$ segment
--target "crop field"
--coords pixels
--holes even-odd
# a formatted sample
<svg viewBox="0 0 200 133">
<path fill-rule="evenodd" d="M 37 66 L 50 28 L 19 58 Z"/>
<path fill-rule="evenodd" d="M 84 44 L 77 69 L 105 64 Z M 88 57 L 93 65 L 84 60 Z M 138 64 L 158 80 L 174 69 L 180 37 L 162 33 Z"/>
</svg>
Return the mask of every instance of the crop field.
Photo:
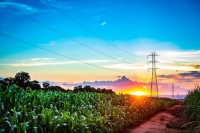
<svg viewBox="0 0 200 133">
<path fill-rule="evenodd" d="M 185 106 L 184 115 L 187 119 L 188 121 L 189 122 L 184 125 L 184 126 L 188 125 L 192 127 L 191 128 L 195 130 L 195 132 L 200 132 L 200 86 L 196 86 L 194 90 L 190 91 L 189 92 L 185 100 Z"/>
<path fill-rule="evenodd" d="M 0 113 L 1 117 L 0 122 L 0 133 L 20 133 L 24 132 L 31 133 L 97 133 L 116 133 L 121 131 L 125 129 L 129 126 L 134 124 L 148 116 L 156 113 L 176 103 L 178 101 L 172 99 L 164 98 L 154 98 L 138 96 L 127 95 L 121 94 L 120 95 L 114 94 L 92 93 L 88 92 L 77 92 L 79 93 L 69 92 L 65 93 L 58 91 L 44 91 L 27 89 L 26 91 L 21 89 L 15 85 L 11 85 L 3 92 L 1 88 L 0 97 Z"/>
</svg>

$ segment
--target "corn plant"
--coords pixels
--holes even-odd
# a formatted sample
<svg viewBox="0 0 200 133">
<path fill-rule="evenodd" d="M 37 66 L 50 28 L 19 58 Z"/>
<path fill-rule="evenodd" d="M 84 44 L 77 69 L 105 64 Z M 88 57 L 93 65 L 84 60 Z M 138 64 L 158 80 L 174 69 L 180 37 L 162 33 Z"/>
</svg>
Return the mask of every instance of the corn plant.
<svg viewBox="0 0 200 133">
<path fill-rule="evenodd" d="M 9 86 L 6 91 L 0 94 L 1 98 L 2 108 L 5 107 L 10 108 L 5 110 L 2 114 L 2 118 L 0 122 L 1 132 L 8 133 L 6 132 L 15 133 L 27 132 L 30 133 L 61 133 L 59 132 L 66 133 L 113 133 L 121 131 L 130 125 L 134 124 L 148 116 L 153 114 L 177 102 L 174 100 L 159 98 L 139 97 L 128 95 L 105 94 L 101 93 L 80 92 L 76 93 L 70 92 L 65 93 L 57 91 L 48 91 L 32 90 L 30 88 L 25 91 L 20 91 L 17 87 Z M 10 101 L 6 100 L 10 98 Z M 10 106 L 4 106 L 8 104 Z"/>
<path fill-rule="evenodd" d="M 189 122 L 183 125 L 184 126 L 190 125 L 193 129 L 194 128 L 196 132 L 199 132 L 200 130 L 200 86 L 197 85 L 194 90 L 188 92 L 188 95 L 186 97 L 184 104 L 185 104 L 184 115 L 188 121 Z"/>
</svg>

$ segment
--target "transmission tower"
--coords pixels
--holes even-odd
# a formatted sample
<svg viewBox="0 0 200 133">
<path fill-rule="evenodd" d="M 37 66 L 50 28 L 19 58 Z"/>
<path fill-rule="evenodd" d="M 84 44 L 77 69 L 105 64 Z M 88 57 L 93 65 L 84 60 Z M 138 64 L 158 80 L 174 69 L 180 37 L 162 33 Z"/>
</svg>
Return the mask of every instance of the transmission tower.
<svg viewBox="0 0 200 133">
<path fill-rule="evenodd" d="M 156 69 L 159 69 L 157 68 L 156 67 L 156 63 L 159 61 L 156 61 L 155 57 L 158 56 L 155 52 L 152 52 L 151 54 L 147 56 L 147 60 L 150 55 L 152 58 L 152 60 L 148 62 L 149 63 L 147 64 L 152 63 L 152 68 L 149 68 L 148 69 L 149 72 L 149 69 L 152 69 L 151 84 L 151 95 L 150 93 L 151 97 L 156 96 L 154 97 L 159 97 L 158 88 L 157 82 Z"/>
<path fill-rule="evenodd" d="M 172 84 L 172 91 L 171 89 L 172 93 L 172 100 L 174 97 L 174 84 Z"/>
<path fill-rule="evenodd" d="M 177 101 L 179 98 L 179 92 L 177 92 Z"/>
</svg>

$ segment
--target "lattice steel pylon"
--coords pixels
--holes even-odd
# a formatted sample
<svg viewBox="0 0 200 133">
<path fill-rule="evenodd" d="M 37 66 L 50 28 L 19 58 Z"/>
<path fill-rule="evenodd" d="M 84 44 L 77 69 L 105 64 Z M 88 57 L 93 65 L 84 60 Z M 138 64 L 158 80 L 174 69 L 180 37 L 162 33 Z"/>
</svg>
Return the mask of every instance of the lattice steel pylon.
<svg viewBox="0 0 200 133">
<path fill-rule="evenodd" d="M 151 90 L 150 94 L 151 92 L 150 96 L 153 97 L 159 97 L 158 87 L 157 82 L 156 69 L 159 69 L 157 68 L 156 67 L 156 63 L 159 62 L 155 60 L 155 57 L 158 56 L 155 52 L 152 52 L 151 54 L 147 56 L 147 60 L 149 56 L 152 56 L 152 60 L 148 62 L 149 63 L 147 64 L 152 63 L 152 68 L 149 68 L 148 69 L 149 72 L 149 69 L 152 69 L 151 86 Z"/>
<path fill-rule="evenodd" d="M 172 93 L 172 100 L 174 97 L 174 84 L 172 84 L 172 91 L 171 89 Z"/>
</svg>

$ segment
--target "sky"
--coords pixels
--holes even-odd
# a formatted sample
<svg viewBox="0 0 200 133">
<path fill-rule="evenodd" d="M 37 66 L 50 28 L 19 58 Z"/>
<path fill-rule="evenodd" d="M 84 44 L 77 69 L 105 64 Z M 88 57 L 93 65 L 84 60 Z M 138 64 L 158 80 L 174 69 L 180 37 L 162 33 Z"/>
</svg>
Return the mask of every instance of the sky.
<svg viewBox="0 0 200 133">
<path fill-rule="evenodd" d="M 37 80 L 41 82 L 48 81 L 54 85 L 59 85 L 65 88 L 72 88 L 77 85 L 90 85 L 100 87 L 111 88 L 117 92 L 130 93 L 137 90 L 148 92 L 150 90 L 151 76 L 151 63 L 147 63 L 152 60 L 152 56 L 146 57 L 153 52 L 157 52 L 156 60 L 160 62 L 156 63 L 157 70 L 156 70 L 159 92 L 159 94 L 171 94 L 171 86 L 173 82 L 175 86 L 175 94 L 185 94 L 199 83 L 200 79 L 200 64 L 199 60 L 200 54 L 200 0 L 129 0 L 125 1 L 121 0 L 40 0 L 29 1 L 25 0 L 0 0 L 0 45 L 1 49 L 0 58 L 0 77 L 14 77 L 17 72 L 23 71 L 28 72 L 32 80 Z"/>
</svg>

